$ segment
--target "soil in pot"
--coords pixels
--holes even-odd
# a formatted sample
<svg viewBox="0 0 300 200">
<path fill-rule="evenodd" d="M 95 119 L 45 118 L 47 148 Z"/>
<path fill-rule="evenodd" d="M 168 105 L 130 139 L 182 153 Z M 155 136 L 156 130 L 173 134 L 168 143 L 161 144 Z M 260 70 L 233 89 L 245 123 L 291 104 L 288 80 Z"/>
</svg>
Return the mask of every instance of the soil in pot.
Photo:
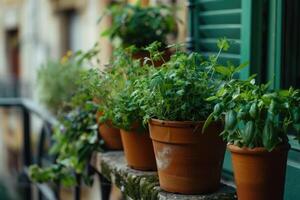
<svg viewBox="0 0 300 200">
<path fill-rule="evenodd" d="M 110 121 L 105 122 L 107 123 L 99 123 L 99 134 L 100 136 L 103 140 L 106 148 L 110 150 L 122 150 L 123 148 L 121 139 L 120 130 L 114 127 Z M 101 113 L 97 113 L 97 119 L 100 117 Z"/>
<path fill-rule="evenodd" d="M 121 134 L 124 150 L 125 156 L 128 166 L 135 169 L 146 171 L 152 171 L 156 170 L 156 163 L 153 149 L 152 142 L 150 138 L 149 133 L 145 132 L 140 132 L 136 130 L 130 131 L 126 131 L 121 129 Z"/>
<path fill-rule="evenodd" d="M 228 145 L 228 149 L 231 151 L 235 182 L 237 186 L 237 194 L 239 200 L 265 200 L 269 199 L 276 200 L 283 200 L 286 169 L 287 158 L 287 154 L 290 147 L 287 143 L 286 145 L 281 145 L 274 149 L 273 151 L 269 152 L 264 148 L 256 148 L 252 149 L 246 148 L 240 148 L 234 145 Z"/>
<path fill-rule="evenodd" d="M 220 183 L 221 171 L 223 163 L 226 145 L 219 135 L 222 131 L 222 127 L 221 123 L 213 123 L 207 128 L 203 134 L 201 133 L 204 122 L 183 122 L 165 121 L 153 119 L 149 122 L 150 135 L 153 142 L 159 176 L 159 180 L 161 188 L 169 192 L 187 194 L 194 194 L 209 193 L 218 190 Z"/>
</svg>

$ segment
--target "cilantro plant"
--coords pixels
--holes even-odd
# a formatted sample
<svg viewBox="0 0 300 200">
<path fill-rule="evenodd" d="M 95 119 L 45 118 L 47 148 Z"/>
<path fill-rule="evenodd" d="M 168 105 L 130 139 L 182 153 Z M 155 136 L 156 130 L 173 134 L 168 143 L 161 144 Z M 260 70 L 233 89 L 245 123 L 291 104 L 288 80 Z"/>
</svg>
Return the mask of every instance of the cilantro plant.
<svg viewBox="0 0 300 200">
<path fill-rule="evenodd" d="M 218 71 L 228 78 L 226 82 L 224 82 L 217 93 L 209 98 L 208 101 L 215 101 L 216 103 L 214 110 L 208 118 L 205 124 L 209 124 L 214 119 L 225 120 L 225 128 L 221 135 L 223 136 L 224 140 L 231 144 L 241 147 L 247 147 L 251 148 L 260 147 L 265 147 L 268 151 L 272 151 L 276 146 L 282 143 L 287 143 L 287 132 L 292 129 L 299 133 L 300 129 L 300 119 L 299 115 L 300 109 L 300 91 L 292 88 L 288 90 L 272 91 L 268 91 L 268 85 L 255 85 L 255 76 L 250 77 L 248 80 L 242 80 L 234 79 L 233 76 L 236 70 L 227 71 L 229 70 L 220 70 Z"/>
<path fill-rule="evenodd" d="M 112 18 L 112 26 L 101 34 L 107 36 L 108 36 L 112 39 L 116 38 L 120 39 L 124 47 L 134 45 L 139 48 L 144 47 L 150 44 L 155 41 L 165 44 L 167 35 L 175 31 L 176 27 L 176 21 L 174 16 L 172 13 L 172 9 L 164 5 L 151 6 L 145 7 L 140 6 L 138 3 L 134 5 L 126 3 L 121 3 L 115 4 L 109 7 L 108 11 Z"/>
</svg>

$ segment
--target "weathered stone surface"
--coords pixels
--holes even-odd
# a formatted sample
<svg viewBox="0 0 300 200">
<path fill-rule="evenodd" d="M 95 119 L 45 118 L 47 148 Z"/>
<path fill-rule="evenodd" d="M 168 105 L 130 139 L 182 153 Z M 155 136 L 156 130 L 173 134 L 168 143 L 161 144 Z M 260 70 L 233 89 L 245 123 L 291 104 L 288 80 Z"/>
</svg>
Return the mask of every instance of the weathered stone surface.
<svg viewBox="0 0 300 200">
<path fill-rule="evenodd" d="M 159 186 L 158 176 L 156 172 L 144 172 L 132 169 L 128 167 L 124 158 L 123 152 L 117 151 L 112 152 L 102 153 L 94 153 L 92 160 L 92 166 L 109 180 L 120 188 L 123 193 L 131 199 L 136 200 L 235 200 L 236 198 L 234 189 L 228 186 L 224 185 L 221 186 L 220 190 L 212 194 L 202 195 L 182 195 L 171 193 L 166 192 L 162 190 Z"/>
</svg>

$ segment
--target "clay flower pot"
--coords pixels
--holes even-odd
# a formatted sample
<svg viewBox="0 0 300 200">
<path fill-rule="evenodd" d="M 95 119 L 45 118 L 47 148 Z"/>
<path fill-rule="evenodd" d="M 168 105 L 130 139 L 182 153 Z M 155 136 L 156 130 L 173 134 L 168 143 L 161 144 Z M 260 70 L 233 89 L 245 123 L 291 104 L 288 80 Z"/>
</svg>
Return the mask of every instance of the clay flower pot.
<svg viewBox="0 0 300 200">
<path fill-rule="evenodd" d="M 109 121 L 105 123 L 99 124 L 99 133 L 104 142 L 106 147 L 111 150 L 122 150 L 123 148 L 120 134 L 120 130 L 116 128 L 115 128 Z"/>
<path fill-rule="evenodd" d="M 209 193 L 218 190 L 220 183 L 221 171 L 223 163 L 226 145 L 219 135 L 222 130 L 222 125 L 219 123 L 213 123 L 206 129 L 205 134 L 201 132 L 204 122 L 189 122 L 165 121 L 153 119 L 149 121 L 150 135 L 153 142 L 157 165 L 160 184 L 161 188 L 169 192 L 187 194 L 192 194 Z"/>
<path fill-rule="evenodd" d="M 121 139 L 120 130 L 114 127 L 110 121 L 105 122 L 107 123 L 99 123 L 99 134 L 101 138 L 102 138 L 104 142 L 106 147 L 110 150 L 122 150 L 123 148 Z M 102 115 L 99 111 L 97 114 L 97 119 Z"/>
<path fill-rule="evenodd" d="M 269 199 L 276 200 L 283 200 L 285 179 L 286 168 L 287 158 L 287 154 L 290 147 L 287 143 L 286 145 L 281 145 L 274 149 L 273 151 L 269 152 L 264 148 L 256 148 L 252 149 L 248 148 L 241 148 L 234 145 L 228 145 L 228 149 L 231 151 L 235 182 L 237 186 L 237 194 L 239 200 L 265 200 Z"/>
<path fill-rule="evenodd" d="M 152 171 L 156 170 L 156 163 L 153 149 L 152 142 L 149 136 L 149 133 L 145 132 L 138 132 L 137 130 L 127 131 L 121 129 L 121 134 L 124 150 L 125 156 L 128 166 L 135 169 L 146 171 Z"/>
</svg>

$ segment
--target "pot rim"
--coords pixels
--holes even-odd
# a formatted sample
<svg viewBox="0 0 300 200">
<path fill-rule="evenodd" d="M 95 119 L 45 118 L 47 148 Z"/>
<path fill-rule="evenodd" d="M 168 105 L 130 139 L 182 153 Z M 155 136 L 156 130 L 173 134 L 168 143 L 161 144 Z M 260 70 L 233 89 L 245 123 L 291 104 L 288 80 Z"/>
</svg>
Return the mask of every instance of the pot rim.
<svg viewBox="0 0 300 200">
<path fill-rule="evenodd" d="M 177 121 L 167 120 L 163 120 L 152 118 L 149 120 L 149 124 L 152 125 L 156 125 L 166 127 L 191 127 L 195 128 L 196 127 L 200 127 L 204 126 L 205 122 L 206 121 Z M 221 124 L 221 121 L 213 121 L 209 126 L 216 124 Z"/>
<path fill-rule="evenodd" d="M 252 148 L 244 147 L 239 147 L 236 145 L 231 144 L 227 144 L 227 149 L 229 149 L 231 153 L 246 154 L 267 154 L 275 152 L 286 151 L 288 151 L 290 148 L 291 147 L 289 143 L 283 143 L 285 144 L 280 144 L 275 147 L 272 151 L 268 151 L 265 147 L 257 147 L 250 149 Z"/>
<path fill-rule="evenodd" d="M 163 120 L 151 118 L 149 121 L 150 124 L 158 125 L 163 126 L 167 126 L 180 127 L 193 126 L 203 124 L 206 122 L 204 121 L 177 121 L 167 120 Z"/>
</svg>

